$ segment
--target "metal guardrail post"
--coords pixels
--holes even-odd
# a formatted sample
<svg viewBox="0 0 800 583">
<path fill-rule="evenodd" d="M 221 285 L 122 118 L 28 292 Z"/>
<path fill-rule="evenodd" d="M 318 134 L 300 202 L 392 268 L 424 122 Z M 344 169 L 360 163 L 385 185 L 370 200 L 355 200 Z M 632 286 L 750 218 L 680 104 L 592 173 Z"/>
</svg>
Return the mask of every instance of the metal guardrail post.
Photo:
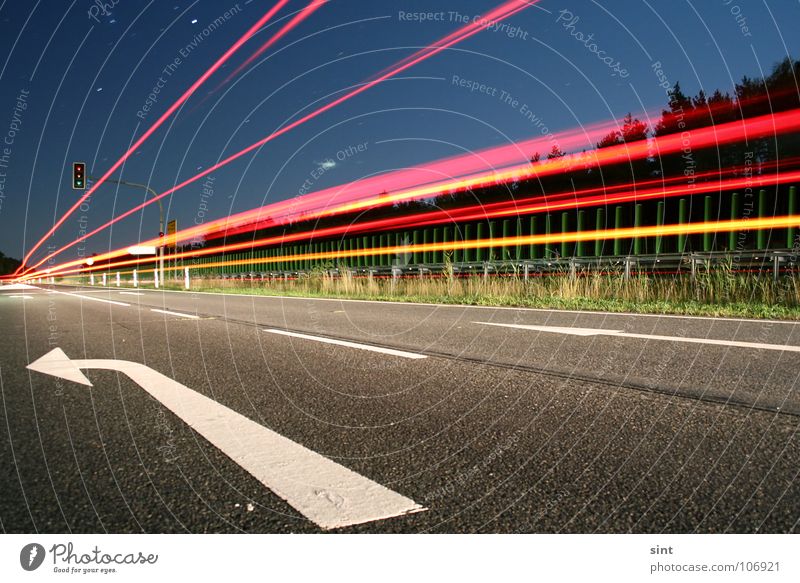
<svg viewBox="0 0 800 583">
<path fill-rule="evenodd" d="M 602 206 L 596 209 L 596 216 L 595 227 L 597 232 L 599 232 L 605 228 L 605 210 Z M 594 253 L 595 257 L 601 257 L 603 253 L 603 245 L 604 241 L 601 239 L 595 239 Z"/>
<path fill-rule="evenodd" d="M 688 216 L 688 212 L 687 201 L 684 197 L 679 200 L 679 213 L 678 222 L 680 226 L 687 223 Z M 685 253 L 686 249 L 687 236 L 684 234 L 680 234 L 678 237 L 678 253 L 682 254 Z"/>
<path fill-rule="evenodd" d="M 797 203 L 796 186 L 790 186 L 788 192 L 788 216 L 794 216 L 797 212 Z M 786 247 L 791 248 L 795 247 L 795 239 L 797 230 L 795 226 L 791 226 L 787 228 L 787 240 Z"/>
<path fill-rule="evenodd" d="M 642 221 L 642 214 L 643 206 L 640 202 L 634 206 L 634 227 L 638 229 L 641 227 Z M 641 248 L 642 238 L 638 236 L 634 238 L 634 255 L 641 255 Z"/>
<path fill-rule="evenodd" d="M 766 191 L 762 188 L 758 193 L 758 218 L 764 218 L 766 214 Z M 757 250 L 765 250 L 767 246 L 767 231 L 762 229 L 757 231 Z"/>
<path fill-rule="evenodd" d="M 731 199 L 730 220 L 737 220 L 740 214 L 739 201 L 739 194 L 735 192 L 731 194 Z M 728 250 L 732 252 L 737 249 L 738 241 L 738 231 L 730 231 L 728 235 Z"/>
<path fill-rule="evenodd" d="M 510 237 L 510 219 L 505 219 L 502 224 L 502 236 L 504 241 Z M 508 246 L 504 245 L 500 248 L 500 260 L 505 261 L 509 259 L 509 250 Z"/>
<path fill-rule="evenodd" d="M 497 237 L 497 228 L 496 221 L 489 221 L 488 228 L 489 226 L 489 237 L 491 245 L 488 249 L 486 255 L 485 253 L 487 261 L 492 261 L 496 260 L 497 249 L 494 245 L 495 241 Z"/>
<path fill-rule="evenodd" d="M 656 221 L 657 227 L 661 227 L 664 225 L 665 217 L 665 202 L 660 200 L 657 204 L 657 211 Z M 655 240 L 655 254 L 658 255 L 662 253 L 663 241 L 663 237 L 661 234 L 657 234 Z"/>
<path fill-rule="evenodd" d="M 464 241 L 471 241 L 473 238 L 473 224 L 467 224 L 464 228 Z M 464 249 L 464 262 L 469 262 L 473 261 L 477 250 L 469 249 Z"/>
<path fill-rule="evenodd" d="M 552 218 L 550 213 L 547 213 L 545 217 L 545 236 L 549 238 L 552 233 Z M 550 259 L 552 255 L 552 249 L 551 244 L 549 241 L 545 244 L 544 251 L 544 255 L 543 255 L 545 259 Z"/>
</svg>

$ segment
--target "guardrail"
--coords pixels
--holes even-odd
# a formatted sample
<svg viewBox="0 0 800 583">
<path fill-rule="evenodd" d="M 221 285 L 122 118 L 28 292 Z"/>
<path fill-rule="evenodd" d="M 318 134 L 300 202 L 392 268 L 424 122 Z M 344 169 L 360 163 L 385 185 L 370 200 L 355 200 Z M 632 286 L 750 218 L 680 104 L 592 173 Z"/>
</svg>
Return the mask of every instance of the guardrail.
<svg viewBox="0 0 800 583">
<path fill-rule="evenodd" d="M 581 274 L 603 271 L 629 278 L 643 273 L 656 275 L 685 274 L 695 278 L 700 273 L 723 268 L 735 273 L 745 271 L 770 272 L 777 281 L 781 274 L 800 272 L 800 253 L 796 250 L 785 249 L 768 251 L 751 251 L 735 254 L 722 252 L 581 258 L 577 257 L 549 259 L 499 262 L 494 261 L 425 263 L 386 266 L 378 265 L 359 267 L 318 267 L 310 269 L 282 270 L 252 270 L 218 275 L 220 279 L 280 280 L 308 277 L 314 274 L 322 274 L 334 278 L 348 273 L 358 277 L 390 277 L 395 278 L 415 276 L 420 277 L 446 275 L 451 274 L 456 277 L 473 276 L 511 276 L 527 279 L 544 275 L 564 275 L 577 278 Z"/>
</svg>

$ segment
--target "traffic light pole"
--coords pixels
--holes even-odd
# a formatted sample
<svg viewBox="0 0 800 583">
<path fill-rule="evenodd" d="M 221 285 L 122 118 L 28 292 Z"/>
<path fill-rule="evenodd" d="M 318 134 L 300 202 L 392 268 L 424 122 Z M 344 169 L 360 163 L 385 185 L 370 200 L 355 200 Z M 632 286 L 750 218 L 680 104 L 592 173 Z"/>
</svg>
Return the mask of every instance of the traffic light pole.
<svg viewBox="0 0 800 583">
<path fill-rule="evenodd" d="M 159 247 L 159 275 L 160 285 L 164 286 L 164 247 L 163 243 L 164 231 L 164 214 L 162 201 L 158 197 L 157 192 L 147 185 L 138 183 L 112 179 L 109 178 L 104 181 L 107 182 L 135 188 L 139 188 L 143 189 L 155 198 L 159 207 L 159 236 L 162 243 Z M 89 180 L 100 180 L 93 177 L 88 177 Z"/>
</svg>

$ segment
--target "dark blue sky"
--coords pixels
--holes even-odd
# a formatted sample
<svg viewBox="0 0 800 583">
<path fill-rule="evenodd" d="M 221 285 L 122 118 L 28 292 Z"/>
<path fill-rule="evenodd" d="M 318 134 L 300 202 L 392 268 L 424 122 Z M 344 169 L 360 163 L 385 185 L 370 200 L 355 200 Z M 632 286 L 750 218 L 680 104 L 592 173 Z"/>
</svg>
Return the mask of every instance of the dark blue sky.
<svg viewBox="0 0 800 583">
<path fill-rule="evenodd" d="M 744 75 L 757 75 L 788 54 L 798 57 L 799 1 L 711 0 L 688 2 L 682 0 L 544 1 L 507 21 L 519 30 L 483 32 L 329 112 L 217 172 L 205 187 L 202 180 L 173 194 L 168 211 L 181 227 L 298 195 L 304 186 L 312 191 L 390 169 L 418 164 L 440 157 L 535 136 L 544 126 L 552 132 L 664 106 L 666 99 L 652 66 L 658 61 L 669 82 L 680 81 L 686 92 L 728 90 Z M 108 12 L 89 0 L 5 0 L 0 8 L 0 251 L 18 257 L 78 198 L 70 183 L 71 161 L 86 160 L 90 174 L 101 175 L 160 114 L 273 4 L 272 0 L 120 1 Z M 205 96 L 286 20 L 278 20 L 256 37 L 126 164 L 121 177 L 163 190 L 270 133 L 318 100 L 361 81 L 460 26 L 459 17 L 477 15 L 499 4 L 501 0 L 332 0 L 251 66 L 234 82 L 204 101 Z M 68 220 L 51 240 L 55 246 L 76 238 L 84 215 L 91 229 L 143 200 L 140 191 L 104 185 L 88 207 Z M 87 242 L 86 252 L 99 252 L 157 235 L 157 210 L 154 204 L 141 215 L 127 219 Z M 577 37 L 590 35 L 613 64 L 607 65 Z M 476 93 L 454 82 L 454 76 L 495 89 Z M 142 111 L 160 76 L 163 86 L 149 113 Z M 306 180 L 326 160 L 337 161 L 318 179 Z M 439 13 L 438 20 L 418 22 L 410 14 Z M 282 17 L 304 7 L 304 0 L 291 0 Z M 522 114 L 523 104 L 540 120 L 538 125 Z M 516 107 L 502 101 L 502 91 L 518 100 Z M 177 58 L 180 62 L 168 76 L 162 71 Z M 202 33 L 215 19 L 220 24 L 209 34 Z M 360 143 L 362 151 L 348 155 Z"/>
</svg>

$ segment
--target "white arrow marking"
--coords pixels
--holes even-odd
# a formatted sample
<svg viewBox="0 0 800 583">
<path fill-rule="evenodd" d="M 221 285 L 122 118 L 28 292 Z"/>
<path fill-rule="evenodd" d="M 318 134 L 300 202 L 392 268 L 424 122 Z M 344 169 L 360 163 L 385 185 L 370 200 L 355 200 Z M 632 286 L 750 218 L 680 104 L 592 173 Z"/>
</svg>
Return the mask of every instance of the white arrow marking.
<svg viewBox="0 0 800 583">
<path fill-rule="evenodd" d="M 338 528 L 426 510 L 411 500 L 270 430 L 242 415 L 142 364 L 119 360 L 71 360 L 59 347 L 27 366 L 31 370 L 92 386 L 80 369 L 102 369 L 119 371 L 125 374 L 202 436 L 306 517 L 324 529 Z"/>
<path fill-rule="evenodd" d="M 610 330 L 587 328 L 580 328 L 510 324 L 483 322 L 472 322 L 476 324 L 512 328 L 580 336 L 610 336 L 651 340 L 701 344 L 780 351 L 795 352 L 800 352 L 800 346 L 757 343 L 700 338 L 629 333 L 618 330 Z"/>
<path fill-rule="evenodd" d="M 80 370 L 79 361 L 72 361 L 60 348 L 56 348 L 51 351 L 27 366 L 28 369 L 85 385 L 92 386 L 92 384 Z"/>
</svg>

